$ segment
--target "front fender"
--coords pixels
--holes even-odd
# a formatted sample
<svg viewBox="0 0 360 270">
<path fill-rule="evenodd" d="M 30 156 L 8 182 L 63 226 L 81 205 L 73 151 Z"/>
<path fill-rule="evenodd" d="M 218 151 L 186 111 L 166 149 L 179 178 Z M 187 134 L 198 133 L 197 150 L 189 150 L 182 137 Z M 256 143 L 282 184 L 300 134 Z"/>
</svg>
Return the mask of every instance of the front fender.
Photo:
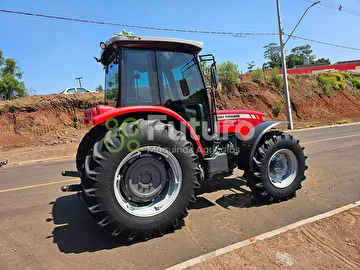
<svg viewBox="0 0 360 270">
<path fill-rule="evenodd" d="M 255 154 L 255 152 L 261 139 L 265 133 L 276 126 L 281 125 L 289 123 L 285 121 L 270 121 L 268 122 L 264 122 L 256 126 L 255 126 L 254 130 L 253 135 L 250 139 L 242 141 L 240 148 L 240 155 L 238 165 L 239 168 L 245 171 L 249 172 L 253 172 L 253 158 Z"/>
<path fill-rule="evenodd" d="M 201 156 L 205 156 L 204 150 L 196 133 L 189 123 L 181 116 L 174 111 L 167 108 L 163 106 L 132 106 L 115 108 L 113 107 L 100 105 L 94 108 L 89 109 L 85 112 L 85 116 L 84 118 L 85 122 L 90 123 L 97 125 L 105 122 L 109 119 L 124 115 L 131 115 L 135 113 L 152 114 L 156 114 L 156 113 L 168 116 L 180 122 L 189 132 L 191 138 L 186 138 L 194 142 L 197 149 Z"/>
</svg>

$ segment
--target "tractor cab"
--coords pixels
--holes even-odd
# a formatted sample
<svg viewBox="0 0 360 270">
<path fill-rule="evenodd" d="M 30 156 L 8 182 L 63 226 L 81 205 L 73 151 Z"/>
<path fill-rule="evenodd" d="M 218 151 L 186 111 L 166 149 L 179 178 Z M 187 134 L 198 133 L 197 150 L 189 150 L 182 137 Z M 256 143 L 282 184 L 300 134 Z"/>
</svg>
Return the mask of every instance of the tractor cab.
<svg viewBox="0 0 360 270">
<path fill-rule="evenodd" d="M 105 98 L 108 103 L 115 107 L 144 106 L 163 106 L 174 111 L 187 121 L 194 119 L 198 123 L 196 134 L 201 134 L 201 129 L 206 130 L 208 134 L 212 135 L 216 133 L 216 115 L 213 92 L 206 88 L 203 75 L 199 65 L 200 61 L 198 54 L 202 48 L 202 42 L 192 41 L 172 38 L 144 37 L 120 35 L 115 35 L 106 42 L 100 44 L 102 49 L 101 58 L 97 60 L 104 65 L 105 73 Z M 215 62 L 212 56 L 214 71 L 215 75 Z"/>
</svg>

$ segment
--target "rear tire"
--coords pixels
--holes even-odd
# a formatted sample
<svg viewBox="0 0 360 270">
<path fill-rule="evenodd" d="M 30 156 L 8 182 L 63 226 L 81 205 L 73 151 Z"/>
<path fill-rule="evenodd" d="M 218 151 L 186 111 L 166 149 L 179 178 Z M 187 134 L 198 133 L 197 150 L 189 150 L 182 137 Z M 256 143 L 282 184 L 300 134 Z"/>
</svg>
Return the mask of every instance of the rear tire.
<svg viewBox="0 0 360 270">
<path fill-rule="evenodd" d="M 292 135 L 285 133 L 276 131 L 266 133 L 260 142 L 253 158 L 253 172 L 245 172 L 245 177 L 248 185 L 254 194 L 258 195 L 267 201 L 282 200 L 288 199 L 296 195 L 296 190 L 301 189 L 301 182 L 306 179 L 304 173 L 307 168 L 305 164 L 306 156 L 304 156 L 303 147 L 300 146 L 299 141 L 294 139 Z"/>
<path fill-rule="evenodd" d="M 184 134 L 176 130 L 173 126 L 156 121 L 148 121 L 141 119 L 134 123 L 127 123 L 115 130 L 107 132 L 104 137 L 95 144 L 91 152 L 87 155 L 82 179 L 83 197 L 90 214 L 97 223 L 111 235 L 130 241 L 137 239 L 147 239 L 154 235 L 161 235 L 171 228 L 179 228 L 180 220 L 187 216 L 187 208 L 190 202 L 195 202 L 194 189 L 198 184 L 199 171 L 198 164 L 198 156 L 194 154 L 192 144 L 187 141 Z M 153 139 L 149 138 L 153 133 Z"/>
</svg>

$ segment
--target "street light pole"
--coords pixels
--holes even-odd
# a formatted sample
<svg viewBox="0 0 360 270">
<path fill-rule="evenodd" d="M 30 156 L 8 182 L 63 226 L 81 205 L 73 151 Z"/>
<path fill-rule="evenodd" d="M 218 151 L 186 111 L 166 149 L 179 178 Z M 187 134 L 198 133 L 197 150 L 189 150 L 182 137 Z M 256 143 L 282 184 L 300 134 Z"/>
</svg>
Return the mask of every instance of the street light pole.
<svg viewBox="0 0 360 270">
<path fill-rule="evenodd" d="M 320 3 L 322 1 L 317 1 L 315 2 L 306 9 L 301 17 L 297 23 L 292 31 L 288 36 L 287 40 L 284 43 L 284 47 L 288 41 L 291 37 L 294 32 L 300 23 L 307 12 L 310 8 Z"/>
<path fill-rule="evenodd" d="M 283 31 L 281 17 L 280 4 L 279 0 L 276 0 L 277 6 L 278 23 L 279 29 L 280 49 L 281 53 L 282 65 L 282 69 L 284 85 L 285 100 L 288 123 L 288 129 L 293 130 L 293 125 L 291 107 L 290 97 L 288 83 L 287 74 L 286 59 L 284 47 L 290 38 L 305 15 L 310 8 L 320 3 L 322 1 L 317 1 L 315 2 L 307 8 L 297 23 L 285 42 L 283 42 Z"/>
<path fill-rule="evenodd" d="M 278 23 L 279 29 L 280 47 L 282 63 L 282 69 L 284 85 L 285 99 L 286 108 L 288 124 L 288 129 L 293 130 L 292 112 L 291 109 L 290 96 L 289 92 L 287 75 L 286 58 L 284 49 L 283 36 L 283 32 L 281 18 L 280 5 L 279 0 L 276 0 L 277 4 Z"/>
<path fill-rule="evenodd" d="M 74 78 L 79 81 L 80 88 L 81 87 L 82 87 L 81 79 L 84 77 L 76 77 L 78 78 Z"/>
</svg>

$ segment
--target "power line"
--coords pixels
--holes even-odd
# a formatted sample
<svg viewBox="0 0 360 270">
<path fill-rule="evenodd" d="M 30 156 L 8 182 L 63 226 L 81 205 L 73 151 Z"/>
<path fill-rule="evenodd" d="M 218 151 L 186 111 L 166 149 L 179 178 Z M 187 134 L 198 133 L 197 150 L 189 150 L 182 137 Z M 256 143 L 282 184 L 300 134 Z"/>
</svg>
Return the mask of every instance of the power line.
<svg viewBox="0 0 360 270">
<path fill-rule="evenodd" d="M 346 49 L 360 51 L 360 48 L 358 48 L 342 45 L 332 43 L 328 42 L 320 41 L 309 38 L 302 37 L 293 35 L 290 37 L 294 38 L 311 42 L 335 47 Z M 283 34 L 288 36 L 290 36 L 287 34 Z"/>
<path fill-rule="evenodd" d="M 146 26 L 126 24 L 92 20 L 83 19 L 58 16 L 42 14 L 8 10 L 0 9 L 0 12 L 20 15 L 33 16 L 51 19 L 55 19 L 60 20 L 76 22 L 87 23 L 101 25 L 119 26 L 120 27 L 134 28 L 150 30 L 163 31 L 179 32 L 190 33 L 206 34 L 221 35 L 232 35 L 236 37 L 255 36 L 270 36 L 272 35 L 275 36 L 279 34 L 275 33 L 269 33 L 247 32 L 236 32 L 216 31 L 194 30 L 186 29 L 182 29 L 168 28 L 158 27 Z"/>
<path fill-rule="evenodd" d="M 91 20 L 58 16 L 18 11 L 14 11 L 10 10 L 0 9 L 0 12 L 19 15 L 32 16 L 51 19 L 76 22 L 87 23 L 101 25 L 106 25 L 122 27 L 144 29 L 148 30 L 163 31 L 177 32 L 190 33 L 204 34 L 221 35 L 231 35 L 235 37 L 258 36 L 278 36 L 278 33 L 264 32 L 238 32 L 216 31 L 196 30 L 168 28 L 147 26 L 139 25 L 125 24 L 102 21 Z M 297 36 L 292 36 L 290 37 L 315 43 L 346 49 L 360 51 L 360 48 L 358 48 L 326 42 L 303 37 Z M 304 0 L 307 1 L 314 2 L 309 0 Z M 289 36 L 289 35 L 290 34 L 283 34 Z"/>
<path fill-rule="evenodd" d="M 340 4 L 330 1 L 323 0 L 318 4 L 329 8 L 335 9 L 341 12 L 345 12 L 356 16 L 360 16 L 360 10 L 356 10 L 351 8 L 347 8 L 347 7 L 341 4 Z M 304 1 L 313 3 L 316 1 L 310 0 L 304 0 Z"/>
</svg>

